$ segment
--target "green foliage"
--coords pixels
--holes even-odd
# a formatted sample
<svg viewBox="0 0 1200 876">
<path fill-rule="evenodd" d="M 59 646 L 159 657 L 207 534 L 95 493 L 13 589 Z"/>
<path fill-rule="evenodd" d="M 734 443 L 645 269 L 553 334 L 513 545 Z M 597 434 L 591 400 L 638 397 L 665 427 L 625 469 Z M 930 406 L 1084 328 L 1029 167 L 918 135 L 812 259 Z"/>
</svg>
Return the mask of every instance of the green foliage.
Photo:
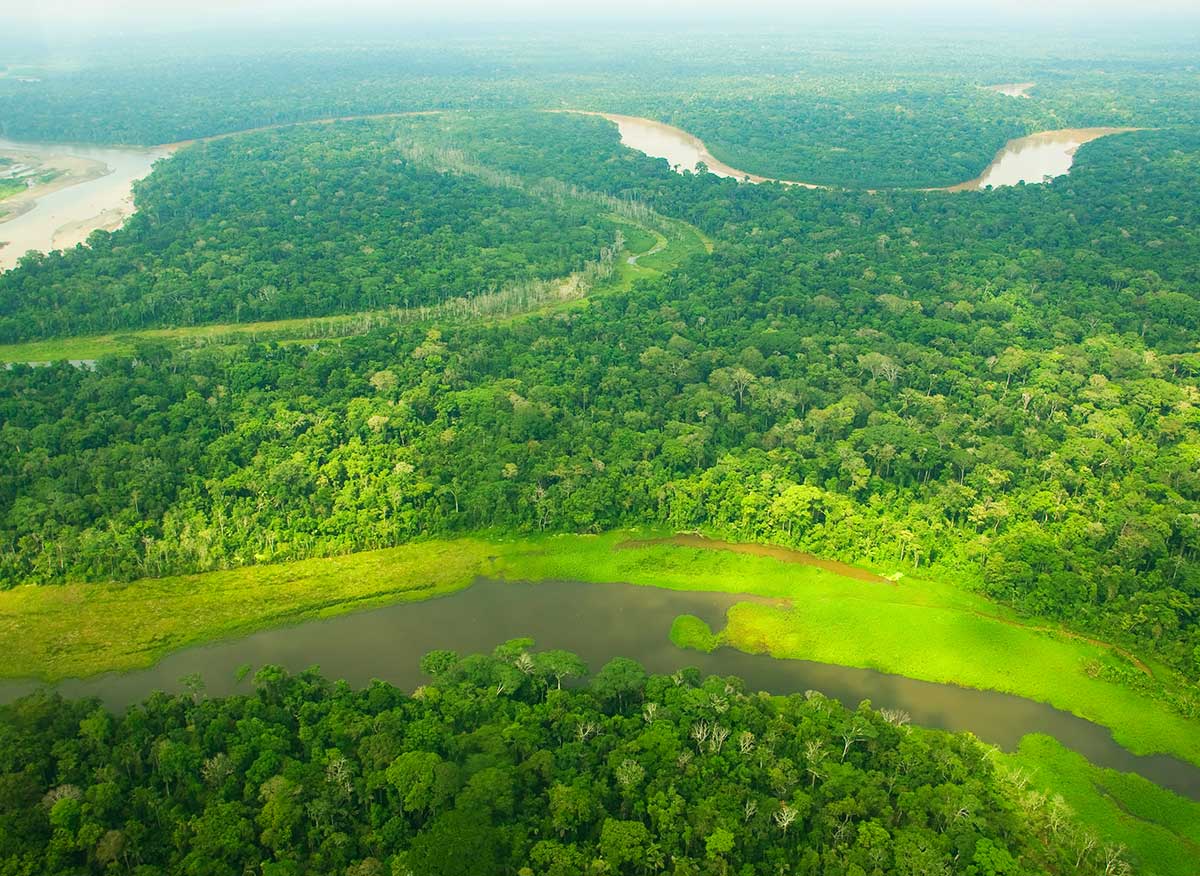
<svg viewBox="0 0 1200 876">
<path fill-rule="evenodd" d="M 1063 619 L 1159 654 L 1191 674 L 1200 637 L 1196 385 L 1200 367 L 1190 346 L 1200 320 L 1192 242 L 1200 217 L 1190 181 L 1200 163 L 1200 140 L 1185 131 L 1149 131 L 1087 146 L 1072 176 L 1054 184 L 967 195 L 813 193 L 672 174 L 618 146 L 612 128 L 595 119 L 539 115 L 438 120 L 421 137 L 448 137 L 503 173 L 624 192 L 705 228 L 716 240 L 712 256 L 700 249 L 676 269 L 571 310 L 492 325 L 452 322 L 399 325 L 320 347 L 256 345 L 99 362 L 94 370 L 18 368 L 0 373 L 0 579 L 6 583 L 141 577 L 384 547 L 421 535 L 486 529 L 596 531 L 634 523 L 703 526 L 899 572 L 954 577 L 1029 612 Z M 117 246 L 108 254 L 76 252 L 78 262 L 123 258 Z"/>
<path fill-rule="evenodd" d="M 682 615 L 675 618 L 670 631 L 670 641 L 679 648 L 696 650 L 708 653 L 716 649 L 721 643 L 720 637 L 714 634 L 708 624 L 701 618 L 691 615 Z"/>
<path fill-rule="evenodd" d="M 517 642 L 500 657 L 469 656 L 448 666 L 436 683 L 411 696 L 380 682 L 358 692 L 308 671 L 294 676 L 270 668 L 251 695 L 209 700 L 158 695 L 109 721 L 103 738 L 79 728 L 98 719 L 94 704 L 38 694 L 0 709 L 0 871 L 70 873 L 135 872 L 321 874 L 368 876 L 400 871 L 427 876 L 529 872 L 567 876 L 587 869 L 632 875 L 664 869 L 697 874 L 771 874 L 815 867 L 826 873 L 892 872 L 889 862 L 912 858 L 938 870 L 967 855 L 976 874 L 1104 873 L 1106 848 L 1077 845 L 1078 830 L 1068 815 L 1046 824 L 995 766 L 989 753 L 969 736 L 895 726 L 865 704 L 852 712 L 818 695 L 775 698 L 745 693 L 738 678 L 658 677 L 622 662 L 625 703 L 590 687 L 558 690 L 550 672 L 518 673 L 519 684 L 501 693 L 480 679 L 495 676 L 529 654 Z M 841 746 L 850 725 L 864 744 Z M 657 704 L 648 719 L 634 700 Z"/>
<path fill-rule="evenodd" d="M 575 199 L 542 197 L 461 174 L 441 173 L 407 159 L 393 141 L 399 129 L 423 124 L 417 120 L 296 127 L 199 144 L 178 153 L 137 186 L 139 211 L 119 235 L 100 235 L 87 249 L 25 257 L 20 268 L 0 275 L 0 341 L 157 326 L 269 320 L 441 304 L 485 295 L 524 282 L 567 276 L 612 243 L 614 231 L 601 205 Z"/>
<path fill-rule="evenodd" d="M 1046 735 L 1025 736 L 1017 753 L 1002 756 L 1002 762 L 1021 776 L 1020 804 L 1036 819 L 1047 823 L 1067 811 L 1076 814 L 1082 842 L 1122 844 L 1127 850 L 1125 856 L 1137 872 L 1157 876 L 1191 876 L 1195 869 L 1196 850 L 1200 840 L 1200 803 L 1187 800 L 1136 775 L 1099 768 Z"/>
</svg>

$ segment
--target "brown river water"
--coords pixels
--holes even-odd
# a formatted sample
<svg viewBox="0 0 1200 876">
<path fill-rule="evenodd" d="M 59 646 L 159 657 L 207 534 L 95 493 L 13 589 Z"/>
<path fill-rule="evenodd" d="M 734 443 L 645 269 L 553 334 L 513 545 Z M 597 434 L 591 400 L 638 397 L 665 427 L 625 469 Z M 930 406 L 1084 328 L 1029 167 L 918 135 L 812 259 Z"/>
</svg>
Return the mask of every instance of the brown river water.
<svg viewBox="0 0 1200 876">
<path fill-rule="evenodd" d="M 1041 132 L 1008 141 L 978 178 L 942 188 L 946 191 L 965 191 L 1016 185 L 1021 182 L 1037 183 L 1068 173 L 1080 146 L 1095 139 L 1139 129 L 1130 128 L 1096 127 L 1067 129 Z M 579 114 L 601 116 L 616 124 L 623 144 L 653 157 L 663 158 L 677 171 L 695 171 L 701 161 L 715 175 L 753 183 L 773 182 L 809 188 L 829 188 L 823 185 L 792 180 L 774 179 L 738 170 L 716 159 L 701 140 L 681 129 L 653 120 L 609 113 L 587 112 Z"/>
<path fill-rule="evenodd" d="M 74 184 L 53 187 L 35 198 L 12 199 L 19 209 L 0 223 L 0 271 L 12 268 L 27 251 L 45 252 L 72 247 L 85 241 L 94 229 L 117 230 L 135 210 L 132 195 L 133 184 L 151 172 L 154 162 L 197 140 L 149 148 L 103 147 L 12 142 L 0 139 L 0 153 L 61 162 L 73 162 L 96 169 Z M 1084 128 L 1042 132 L 1010 141 L 978 178 L 945 188 L 949 191 L 978 190 L 1027 183 L 1037 183 L 1069 172 L 1079 146 L 1094 139 L 1131 130 L 1127 128 Z M 676 127 L 648 119 L 616 114 L 587 112 L 581 114 L 601 116 L 616 124 L 623 144 L 651 156 L 664 158 L 676 171 L 695 171 L 700 164 L 716 175 L 753 183 L 773 182 L 809 188 L 827 188 L 810 182 L 771 179 L 734 168 L 715 158 L 700 139 Z M 387 118 L 424 113 L 401 113 L 351 118 Z M 324 119 L 300 124 L 327 124 L 344 119 Z M 207 138 L 211 140 L 227 137 L 233 133 Z"/>
<path fill-rule="evenodd" d="M 52 161 L 63 158 L 90 163 L 99 170 L 74 184 L 57 187 L 35 198 L 25 199 L 16 215 L 0 223 L 0 270 L 10 269 L 30 250 L 41 252 L 72 247 L 84 241 L 96 229 L 115 230 L 134 212 L 132 189 L 134 183 L 149 174 L 155 161 L 170 155 L 171 147 L 129 148 L 16 142 L 0 139 L 0 154 L 35 156 Z"/>
<path fill-rule="evenodd" d="M 675 591 L 624 584 L 594 584 L 566 581 L 530 583 L 481 579 L 463 591 L 426 602 L 403 604 L 253 634 L 242 638 L 175 652 L 147 670 L 62 681 L 55 688 L 68 697 L 95 696 L 112 709 L 123 709 L 157 690 L 180 691 L 180 678 L 196 672 L 205 680 L 210 696 L 249 690 L 234 679 L 241 665 L 279 664 L 294 672 L 317 664 L 327 676 L 361 686 L 378 677 L 409 691 L 428 680 L 419 670 L 419 658 L 431 649 L 448 648 L 464 654 L 486 652 L 507 639 L 531 636 L 539 649 L 562 648 L 577 652 L 594 671 L 614 656 L 633 657 L 654 673 L 668 673 L 692 665 L 703 673 L 743 677 L 749 689 L 784 694 L 815 689 L 852 707 L 867 698 L 876 708 L 889 707 L 907 710 L 916 724 L 956 731 L 971 731 L 983 741 L 1011 751 L 1026 733 L 1047 733 L 1100 766 L 1134 772 L 1185 795 L 1200 800 L 1200 768 L 1169 756 L 1135 756 L 1116 743 L 1107 729 L 1044 704 L 1010 695 L 919 681 L 869 670 L 746 654 L 726 647 L 709 654 L 677 649 L 668 639 L 672 622 L 680 613 L 697 615 L 716 627 L 722 626 L 727 608 L 750 597 L 733 594 Z M 0 681 L 0 702 L 8 702 L 41 686 L 37 681 Z"/>
</svg>

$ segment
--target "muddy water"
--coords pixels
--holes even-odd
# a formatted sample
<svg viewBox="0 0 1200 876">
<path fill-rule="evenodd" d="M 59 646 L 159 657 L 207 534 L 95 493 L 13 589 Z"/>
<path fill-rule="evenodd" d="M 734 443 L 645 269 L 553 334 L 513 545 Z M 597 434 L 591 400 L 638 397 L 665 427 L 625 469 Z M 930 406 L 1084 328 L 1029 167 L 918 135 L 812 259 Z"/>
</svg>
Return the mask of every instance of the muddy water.
<svg viewBox="0 0 1200 876">
<path fill-rule="evenodd" d="M 1101 137 L 1136 130 L 1132 128 L 1097 127 L 1045 131 L 1009 141 L 979 177 L 941 190 L 950 191 L 980 190 L 1026 183 L 1038 183 L 1069 172 L 1076 152 L 1081 145 Z M 753 183 L 774 182 L 809 188 L 828 188 L 820 185 L 798 181 L 772 179 L 739 170 L 721 162 L 712 155 L 702 141 L 685 131 L 653 120 L 610 113 L 580 112 L 579 114 L 603 117 L 617 124 L 622 144 L 651 156 L 664 158 L 677 171 L 695 171 L 701 162 L 715 175 Z M 1033 82 L 989 87 L 1004 93 L 1027 97 L 1022 90 L 1031 87 Z"/>
<path fill-rule="evenodd" d="M 659 122 L 643 118 L 617 114 L 593 112 L 581 112 L 577 114 L 599 116 L 617 124 L 622 144 L 651 156 L 665 159 L 672 168 L 680 172 L 687 171 L 695 172 L 702 162 L 709 172 L 719 177 L 732 178 L 753 183 L 778 182 L 788 185 L 810 188 L 826 188 L 819 185 L 799 181 L 774 179 L 753 174 L 732 167 L 715 158 L 701 140 L 681 129 Z"/>
<path fill-rule="evenodd" d="M 484 579 L 460 593 L 426 602 L 400 605 L 255 634 L 244 638 L 176 652 L 148 670 L 61 682 L 58 688 L 66 697 L 97 696 L 113 709 L 123 708 L 157 690 L 180 690 L 179 678 L 196 672 L 205 679 L 209 695 L 222 695 L 237 691 L 234 674 L 240 665 L 281 664 L 294 672 L 316 664 L 328 675 L 360 686 L 377 677 L 409 690 L 426 681 L 418 669 L 419 657 L 431 649 L 448 648 L 463 653 L 487 652 L 506 639 L 527 636 L 535 639 L 538 648 L 565 648 L 580 654 L 594 671 L 614 656 L 631 656 L 655 673 L 667 673 L 693 665 L 706 674 L 737 675 L 752 689 L 784 694 L 816 689 L 852 707 L 866 698 L 875 706 L 908 710 L 916 724 L 974 733 L 983 740 L 1011 751 L 1026 733 L 1047 733 L 1102 766 L 1138 773 L 1166 787 L 1200 800 L 1200 768 L 1167 756 L 1137 757 L 1116 744 L 1106 729 L 1040 703 L 1008 695 L 923 682 L 867 670 L 751 655 L 724 648 L 710 654 L 677 650 L 668 640 L 671 623 L 678 614 L 694 614 L 719 627 L 729 606 L 748 597 L 733 594 L 681 592 L 622 584 L 589 584 L 573 582 L 511 583 Z M 36 682 L 0 681 L 0 701 L 9 701 L 38 687 Z"/>
<path fill-rule="evenodd" d="M 1075 154 L 1081 145 L 1101 137 L 1138 130 L 1131 128 L 1096 127 L 1041 132 L 1009 141 L 979 177 L 947 189 L 951 191 L 978 190 L 1016 185 L 1020 183 L 1035 184 L 1068 173 L 1074 161 Z"/>
<path fill-rule="evenodd" d="M 132 184 L 148 175 L 155 161 L 170 154 L 171 148 L 122 148 L 29 143 L 21 143 L 0 139 L 0 151 L 36 155 L 49 159 L 60 155 L 97 163 L 107 169 L 101 175 L 42 194 L 32 206 L 0 224 L 0 270 L 12 268 L 27 251 L 48 252 L 84 241 L 91 232 L 100 228 L 115 230 L 133 213 Z"/>
</svg>

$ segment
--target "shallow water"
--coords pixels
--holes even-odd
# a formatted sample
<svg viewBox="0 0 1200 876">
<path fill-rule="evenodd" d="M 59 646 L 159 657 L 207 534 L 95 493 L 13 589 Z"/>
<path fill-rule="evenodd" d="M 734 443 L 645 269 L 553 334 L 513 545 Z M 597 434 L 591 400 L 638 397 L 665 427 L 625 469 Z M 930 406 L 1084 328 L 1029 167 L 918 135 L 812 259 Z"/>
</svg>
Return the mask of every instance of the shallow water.
<svg viewBox="0 0 1200 876">
<path fill-rule="evenodd" d="M 700 139 L 683 130 L 667 124 L 643 118 L 607 113 L 580 113 L 600 116 L 617 124 L 622 144 L 651 156 L 665 159 L 674 170 L 695 172 L 701 162 L 709 172 L 720 177 L 733 178 L 754 183 L 775 182 L 810 188 L 824 188 L 810 183 L 787 180 L 777 180 L 749 173 L 732 167 L 715 158 Z"/>
<path fill-rule="evenodd" d="M 1036 184 L 1068 173 L 1073 165 L 1075 154 L 1080 146 L 1098 138 L 1132 130 L 1124 128 L 1084 128 L 1041 132 L 1009 141 L 979 177 L 955 187 L 951 190 L 982 189 L 1016 185 L 1021 183 Z"/>
<path fill-rule="evenodd" d="M 66 155 L 102 163 L 109 169 L 103 176 L 79 182 L 41 196 L 32 208 L 0 224 L 0 270 L 12 268 L 27 251 L 46 252 L 83 241 L 91 231 L 101 227 L 116 228 L 133 212 L 132 183 L 148 175 L 155 161 L 171 154 L 168 148 L 128 148 L 16 142 L 0 139 L 0 150 L 33 153 L 48 157 Z"/>
<path fill-rule="evenodd" d="M 1008 83 L 985 86 L 987 90 L 994 91 L 1006 96 L 1018 98 L 1031 99 L 1031 95 L 1027 92 L 1037 84 L 1029 81 L 1021 83 Z"/>
<path fill-rule="evenodd" d="M 485 652 L 507 639 L 531 636 L 539 649 L 562 648 L 577 652 L 594 671 L 614 656 L 634 657 L 653 673 L 667 673 L 693 665 L 706 674 L 737 675 L 752 689 L 784 694 L 816 689 L 852 707 L 867 698 L 876 706 L 908 710 L 915 724 L 971 733 L 1009 751 L 1028 733 L 1048 733 L 1098 765 L 1135 773 L 1200 800 L 1200 768 L 1167 756 L 1138 757 L 1119 746 L 1106 729 L 1049 706 L 1015 696 L 923 682 L 874 671 L 746 654 L 724 647 L 711 654 L 679 650 L 668 641 L 671 623 L 678 614 L 694 614 L 719 628 L 730 605 L 755 598 L 722 593 L 683 592 L 628 585 L 555 581 L 533 584 L 482 579 L 469 588 L 441 599 L 394 606 L 257 633 L 243 638 L 175 652 L 147 670 L 64 681 L 56 687 L 69 697 L 95 696 L 119 710 L 157 690 L 179 691 L 179 678 L 196 672 L 205 679 L 209 695 L 226 695 L 239 689 L 233 678 L 240 665 L 280 664 L 294 672 L 318 664 L 326 675 L 361 687 L 376 677 L 410 690 L 427 681 L 419 669 L 419 658 L 431 649 L 448 648 L 463 654 Z M 41 686 L 37 682 L 5 681 L 0 682 L 0 702 L 10 701 Z"/>
<path fill-rule="evenodd" d="M 979 190 L 1028 183 L 1040 183 L 1069 172 L 1076 152 L 1081 145 L 1101 137 L 1133 130 L 1129 128 L 1082 128 L 1041 132 L 1009 141 L 979 177 L 944 189 L 950 191 Z M 773 181 L 810 188 L 824 188 L 816 184 L 786 180 L 775 180 L 739 170 L 717 160 L 701 140 L 678 128 L 648 119 L 607 113 L 583 113 L 601 116 L 617 124 L 622 144 L 651 156 L 664 158 L 677 171 L 695 171 L 701 162 L 714 175 L 756 183 Z M 1032 83 L 991 87 L 997 90 L 1031 87 Z"/>
</svg>

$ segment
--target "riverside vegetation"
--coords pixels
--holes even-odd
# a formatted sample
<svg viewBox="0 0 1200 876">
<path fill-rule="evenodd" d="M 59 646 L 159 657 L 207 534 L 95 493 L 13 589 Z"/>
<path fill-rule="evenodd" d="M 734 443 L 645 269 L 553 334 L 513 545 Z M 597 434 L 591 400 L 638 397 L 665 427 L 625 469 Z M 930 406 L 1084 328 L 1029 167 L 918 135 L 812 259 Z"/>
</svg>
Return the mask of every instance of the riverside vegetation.
<svg viewBox="0 0 1200 876">
<path fill-rule="evenodd" d="M 384 547 L 422 534 L 504 529 L 593 531 L 636 522 L 701 526 L 924 575 L 959 577 L 1024 610 L 1073 622 L 1157 654 L 1194 679 L 1200 673 L 1197 595 L 1196 357 L 1190 340 L 1200 322 L 1189 245 L 1197 217 L 1190 186 L 1200 142 L 1183 133 L 1145 132 L 1085 146 L 1090 159 L 1063 183 L 972 195 L 809 193 L 677 174 L 618 145 L 613 127 L 597 119 L 538 115 L 501 123 L 451 121 L 456 142 L 479 143 L 478 162 L 520 175 L 529 166 L 573 186 L 625 196 L 696 225 L 717 243 L 711 257 L 700 247 L 674 271 L 592 298 L 586 307 L 499 323 L 449 318 L 393 324 L 329 346 L 241 345 L 191 352 L 143 343 L 135 359 L 103 360 L 93 369 L 17 367 L 0 375 L 3 510 L 0 573 L 7 582 L 131 578 Z M 139 235 L 161 235 L 159 260 L 185 259 L 153 199 L 127 229 L 65 255 L 36 260 L 0 277 L 0 303 L 16 333 L 38 332 L 34 304 L 54 314 L 58 288 L 88 289 L 88 277 L 156 276 L 137 268 Z M 191 274 L 238 262 L 252 242 L 229 226 L 225 255 L 186 256 Z M 92 312 L 133 327 L 144 323 L 134 306 L 109 307 L 101 294 Z M 188 308 L 187 286 L 168 285 L 165 302 Z M 303 258 L 317 258 L 326 232 L 317 226 Z M 968 220 L 984 230 L 966 246 L 961 231 Z M 1119 185 L 1131 161 L 1136 186 Z"/>
<path fill-rule="evenodd" d="M 293 677 L 269 665 L 256 673 L 254 694 L 209 700 L 198 690 L 177 697 L 158 695 L 116 718 L 91 703 L 36 696 L 0 709 L 1 866 L 6 874 L 109 872 L 235 874 L 251 867 L 267 874 L 332 873 L 366 876 L 398 872 L 463 876 L 521 872 L 546 874 L 727 873 L 919 874 L 961 863 L 966 874 L 1128 873 L 1122 852 L 1072 820 L 1062 802 L 1030 790 L 1021 775 L 990 760 L 988 751 L 968 737 L 910 727 L 903 713 L 844 708 L 815 692 L 778 699 L 745 691 L 736 677 L 648 676 L 637 663 L 620 657 L 603 666 L 582 689 L 561 687 L 588 669 L 569 651 L 532 652 L 532 641 L 502 644 L 491 657 L 432 652 L 422 662 L 434 682 L 409 695 L 381 682 L 357 692 L 309 671 Z"/>
<path fill-rule="evenodd" d="M 853 55 L 837 77 L 774 41 L 721 46 L 722 77 L 674 49 L 612 77 L 535 39 L 522 44 L 528 64 L 496 70 L 494 48 L 466 41 L 439 61 L 366 49 L 317 82 L 311 57 L 226 59 L 223 74 L 181 58 L 155 86 L 116 63 L 0 88 L 7 135 L 160 143 L 249 127 L 366 112 L 437 109 L 436 115 L 254 132 L 183 148 L 136 188 L 139 211 L 124 228 L 0 274 L 0 392 L 0 588 L 0 640 L 22 673 L 52 677 L 143 665 L 168 649 L 277 623 L 455 590 L 480 573 L 729 590 L 792 600 L 790 605 L 737 604 L 719 631 L 686 617 L 672 631 L 677 642 L 839 662 L 1034 696 L 1105 724 L 1129 748 L 1195 760 L 1200 644 L 1200 327 L 1195 80 L 1174 42 L 1103 73 L 1075 57 L 1021 75 L 1040 82 L 1033 99 L 1016 101 L 976 86 L 1013 79 L 991 52 L 948 51 L 922 74 L 899 50 Z M 737 682 L 642 681 L 620 693 L 548 689 L 542 658 L 520 645 L 488 658 L 435 658 L 438 680 L 417 699 L 378 685 L 364 692 L 268 670 L 251 698 L 156 697 L 122 718 L 43 696 L 4 709 L 1 815 L 9 871 L 221 872 L 253 862 L 265 872 L 446 873 L 448 843 L 489 871 L 900 872 L 909 865 L 979 874 L 1063 871 L 1187 873 L 1196 810 L 1158 787 L 1101 771 L 1036 737 L 999 759 L 1031 779 L 1005 783 L 969 739 L 901 729 L 865 707 L 851 714 L 820 699 L 741 699 Z M 974 176 L 1008 136 L 1074 124 L 1148 128 L 1082 148 L 1071 174 L 1050 184 L 966 194 L 913 191 Z M 681 173 L 622 146 L 603 119 L 534 111 L 566 107 L 635 113 L 682 125 L 738 168 L 848 187 L 813 192 Z M 791 763 L 761 763 L 712 802 L 704 750 L 678 760 L 697 718 L 672 697 L 730 696 L 757 740 L 773 721 L 810 727 L 771 748 Z M 784 545 L 868 566 L 899 584 L 853 581 L 764 559 L 662 545 L 614 550 L 619 528 L 691 530 Z M 826 758 L 864 793 L 829 796 L 800 746 L 854 723 L 873 734 Z M 418 750 L 439 758 L 428 800 L 412 809 L 387 767 Z M 876 789 L 902 740 L 923 739 L 940 773 L 918 769 Z M 598 795 L 565 833 L 554 826 L 554 778 Z M 560 740 L 565 712 L 571 733 L 593 721 L 573 763 L 535 755 Z M 677 816 L 657 821 L 634 766 Z M 97 83 L 115 98 L 102 120 L 87 108 Z M 648 721 L 633 706 L 645 693 L 669 718 Z M 730 774 L 728 741 L 716 746 L 713 776 Z M 397 727 L 371 762 L 360 745 Z M 99 358 L 85 368 L 20 361 Z M 880 69 L 896 78 L 882 91 L 866 81 Z"/>
</svg>

